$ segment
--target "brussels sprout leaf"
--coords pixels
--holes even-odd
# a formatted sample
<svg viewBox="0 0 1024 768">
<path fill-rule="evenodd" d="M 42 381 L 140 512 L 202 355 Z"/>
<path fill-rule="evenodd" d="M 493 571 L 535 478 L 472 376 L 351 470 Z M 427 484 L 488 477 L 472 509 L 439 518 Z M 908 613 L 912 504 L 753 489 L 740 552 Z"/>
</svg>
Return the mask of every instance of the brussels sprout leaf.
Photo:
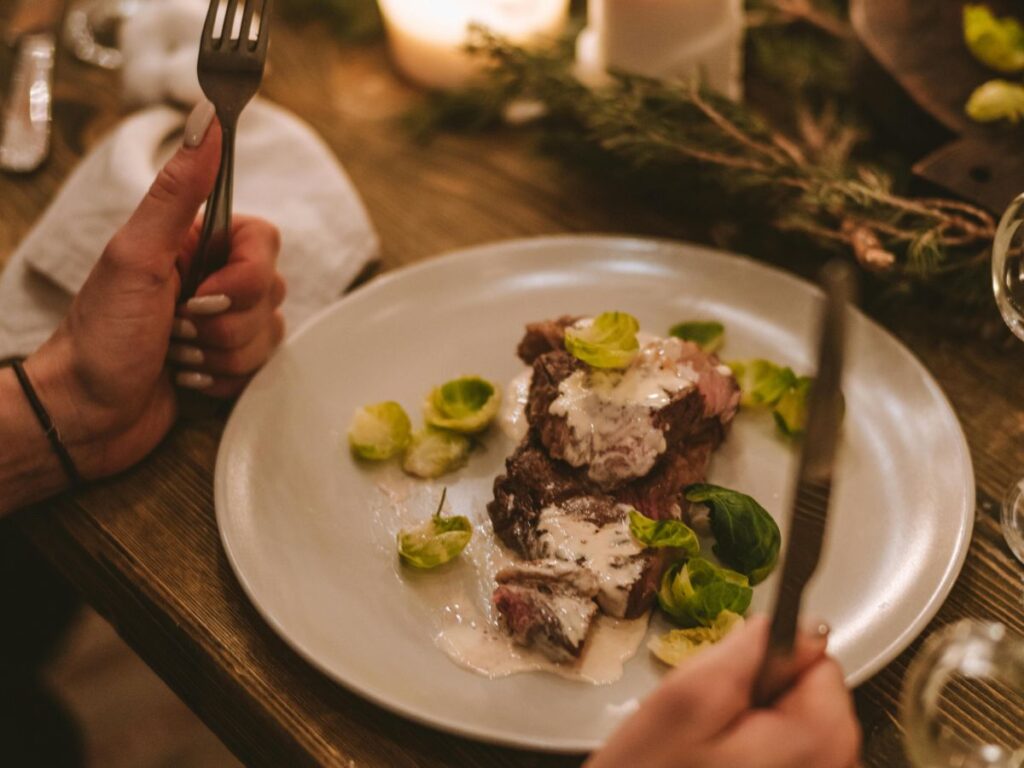
<svg viewBox="0 0 1024 768">
<path fill-rule="evenodd" d="M 441 513 L 446 499 L 446 489 L 444 489 L 436 512 L 427 522 L 417 528 L 399 531 L 397 538 L 399 556 L 403 563 L 421 569 L 430 569 L 448 562 L 460 554 L 470 540 L 472 533 L 472 526 L 465 516 L 443 517 Z"/>
<path fill-rule="evenodd" d="M 606 312 L 599 315 L 592 321 L 580 321 L 565 330 L 565 348 L 578 359 L 595 368 L 625 368 L 632 362 L 639 350 L 639 344 L 636 337 L 639 325 L 636 319 L 627 313 L 619 312 Z"/>
<path fill-rule="evenodd" d="M 711 626 L 723 611 L 730 611 L 742 615 L 748 608 L 753 595 L 746 576 L 720 567 L 701 557 L 695 557 L 677 563 L 670 567 L 663 576 L 658 595 L 659 605 L 668 616 L 683 627 Z"/>
<path fill-rule="evenodd" d="M 671 666 L 675 666 L 702 649 L 719 641 L 735 628 L 741 627 L 745 621 L 741 615 L 727 610 L 720 613 L 711 626 L 672 630 L 666 634 L 654 638 L 647 644 L 652 653 L 661 661 Z"/>
<path fill-rule="evenodd" d="M 407 473 L 424 478 L 434 478 L 459 468 L 466 463 L 470 449 L 470 441 L 465 435 L 428 426 L 413 434 L 403 459 L 403 468 Z"/>
<path fill-rule="evenodd" d="M 709 353 L 717 351 L 722 345 L 724 338 L 724 327 L 721 323 L 713 321 L 689 321 L 674 325 L 669 331 L 670 335 L 684 340 L 693 342 Z"/>
<path fill-rule="evenodd" d="M 400 404 L 391 400 L 359 408 L 355 413 L 348 432 L 349 443 L 354 454 L 363 459 L 376 460 L 388 459 L 404 450 L 410 442 L 411 424 L 408 416 Z"/>
<path fill-rule="evenodd" d="M 764 580 L 771 572 L 777 563 L 781 542 L 780 530 L 771 515 L 750 496 L 710 484 L 697 484 L 686 487 L 685 498 L 692 503 L 703 503 L 709 507 L 711 528 L 716 542 L 712 550 L 721 560 L 747 576 L 751 584 L 756 584 Z"/>
<path fill-rule="evenodd" d="M 466 376 L 446 382 L 429 393 L 424 404 L 425 420 L 429 425 L 462 433 L 477 433 L 488 427 L 497 412 L 500 402 L 500 391 L 496 385 L 478 376 Z"/>
<path fill-rule="evenodd" d="M 660 548 L 679 548 L 684 550 L 687 556 L 699 555 L 700 547 L 696 534 L 680 520 L 655 520 L 645 516 L 636 510 L 632 510 L 629 514 L 631 533 L 635 539 L 647 547 Z"/>
</svg>

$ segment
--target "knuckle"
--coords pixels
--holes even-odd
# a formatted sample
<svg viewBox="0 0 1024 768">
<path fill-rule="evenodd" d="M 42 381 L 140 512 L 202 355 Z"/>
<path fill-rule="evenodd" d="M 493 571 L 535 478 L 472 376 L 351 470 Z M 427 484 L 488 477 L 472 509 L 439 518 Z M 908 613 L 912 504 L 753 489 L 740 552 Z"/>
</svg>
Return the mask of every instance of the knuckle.
<svg viewBox="0 0 1024 768">
<path fill-rule="evenodd" d="M 244 327 L 233 318 L 224 317 L 211 319 L 206 322 L 205 335 L 208 341 L 223 349 L 234 349 L 245 342 Z"/>
</svg>

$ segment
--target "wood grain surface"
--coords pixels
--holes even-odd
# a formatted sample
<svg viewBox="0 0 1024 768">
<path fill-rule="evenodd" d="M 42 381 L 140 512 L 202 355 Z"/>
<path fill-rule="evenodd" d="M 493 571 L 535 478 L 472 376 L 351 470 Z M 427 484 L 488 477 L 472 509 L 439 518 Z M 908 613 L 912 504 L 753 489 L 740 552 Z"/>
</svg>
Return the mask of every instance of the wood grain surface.
<svg viewBox="0 0 1024 768">
<path fill-rule="evenodd" d="M 18 515 L 21 528 L 158 674 L 247 764 L 273 766 L 573 766 L 582 759 L 497 748 L 440 733 L 386 712 L 322 677 L 283 644 L 257 616 L 234 578 L 219 543 L 212 502 L 214 457 L 225 414 L 219 412 L 181 422 L 149 459 L 123 475 Z M 264 93 L 308 120 L 337 154 L 360 191 L 382 238 L 384 268 L 391 269 L 456 248 L 497 239 L 565 232 L 621 232 L 703 240 L 709 236 L 702 224 L 667 218 L 611 186 L 595 186 L 534 151 L 527 140 L 509 131 L 479 136 L 446 136 L 425 147 L 411 142 L 396 120 L 420 96 L 392 73 L 381 45 L 359 48 L 339 45 L 319 29 L 277 26 Z M 971 448 L 977 479 L 978 514 L 969 556 L 954 590 L 929 630 L 964 617 L 1001 621 L 1023 635 L 1022 570 L 999 535 L 997 498 L 1024 470 L 1024 346 L 994 345 L 937 332 L 939 316 L 891 309 L 876 316 L 917 354 L 942 385 L 962 420 Z M 63 55 L 59 60 L 54 151 L 48 166 L 29 178 L 0 177 L 0 262 L 7 258 L 85 151 L 121 118 L 116 75 L 91 69 Z M 864 730 L 866 765 L 881 768 L 905 766 L 896 719 L 900 686 L 918 642 L 855 693 Z M 980 733 L 995 733 L 1024 717 L 1022 702 L 964 695 L 955 701 L 965 719 Z M 758 253 L 771 261 L 798 267 L 814 253 Z M 0 72 L 10 63 L 2 54 Z"/>
</svg>

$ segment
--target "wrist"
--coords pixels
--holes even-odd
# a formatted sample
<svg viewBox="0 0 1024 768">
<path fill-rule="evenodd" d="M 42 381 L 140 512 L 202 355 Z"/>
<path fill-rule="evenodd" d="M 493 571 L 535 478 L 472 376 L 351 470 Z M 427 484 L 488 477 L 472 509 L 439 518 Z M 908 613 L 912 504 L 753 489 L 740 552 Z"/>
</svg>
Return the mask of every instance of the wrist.
<svg viewBox="0 0 1024 768">
<path fill-rule="evenodd" d="M 0 508 L 0 516 L 8 512 L 65 490 L 70 481 L 46 437 L 12 367 L 1 367 L 0 372 L 0 441 L 6 448 L 0 452 Z"/>
<path fill-rule="evenodd" d="M 97 468 L 102 466 L 104 447 L 113 424 L 101 409 L 93 406 L 77 374 L 71 340 L 58 331 L 52 338 L 25 360 L 23 366 L 39 398 L 50 417 L 62 443 L 70 455 L 82 479 L 95 479 L 101 474 Z"/>
</svg>

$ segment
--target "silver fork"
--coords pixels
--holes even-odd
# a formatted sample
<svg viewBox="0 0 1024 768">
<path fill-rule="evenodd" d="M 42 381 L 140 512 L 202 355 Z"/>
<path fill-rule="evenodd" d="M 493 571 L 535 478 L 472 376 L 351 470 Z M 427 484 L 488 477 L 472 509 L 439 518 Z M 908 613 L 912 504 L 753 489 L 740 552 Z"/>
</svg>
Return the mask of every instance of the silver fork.
<svg viewBox="0 0 1024 768">
<path fill-rule="evenodd" d="M 219 36 L 217 19 L 223 0 L 211 0 L 202 35 L 198 63 L 198 78 L 203 91 L 214 106 L 222 129 L 222 148 L 218 176 L 212 193 L 207 203 L 199 245 L 183 284 L 180 301 L 184 302 L 191 298 L 204 278 L 226 264 L 230 252 L 235 134 L 239 115 L 257 91 L 263 76 L 268 44 L 271 0 L 241 0 L 243 11 L 237 37 L 233 36 L 240 0 L 227 0 Z M 259 27 L 254 39 L 250 30 L 258 10 Z"/>
</svg>

